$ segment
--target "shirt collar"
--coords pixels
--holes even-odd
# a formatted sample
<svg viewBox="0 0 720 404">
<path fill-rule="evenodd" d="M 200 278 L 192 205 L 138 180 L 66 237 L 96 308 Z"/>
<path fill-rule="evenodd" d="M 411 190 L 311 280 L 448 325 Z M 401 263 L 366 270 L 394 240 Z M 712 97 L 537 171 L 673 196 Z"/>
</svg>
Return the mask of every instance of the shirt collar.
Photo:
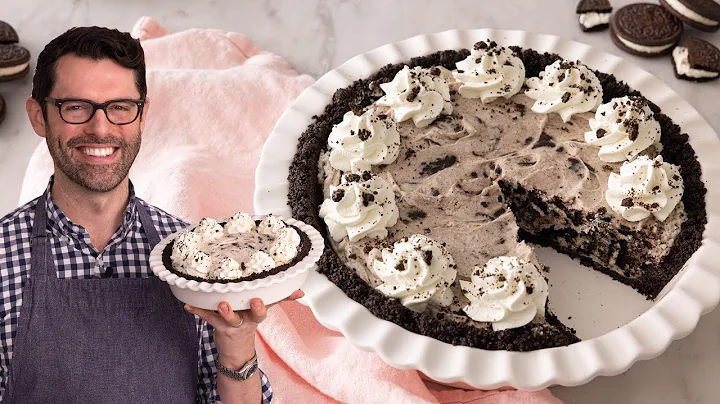
<svg viewBox="0 0 720 404">
<path fill-rule="evenodd" d="M 50 179 L 45 191 L 47 195 L 45 208 L 47 213 L 48 223 L 50 229 L 58 232 L 77 236 L 82 239 L 88 235 L 83 227 L 72 222 L 56 204 L 52 196 L 51 190 L 54 180 L 54 174 Z M 134 185 L 129 180 L 129 202 L 124 214 L 123 223 L 120 230 L 122 236 L 126 235 L 136 221 L 139 220 L 137 213 L 137 200 L 134 190 Z"/>
</svg>

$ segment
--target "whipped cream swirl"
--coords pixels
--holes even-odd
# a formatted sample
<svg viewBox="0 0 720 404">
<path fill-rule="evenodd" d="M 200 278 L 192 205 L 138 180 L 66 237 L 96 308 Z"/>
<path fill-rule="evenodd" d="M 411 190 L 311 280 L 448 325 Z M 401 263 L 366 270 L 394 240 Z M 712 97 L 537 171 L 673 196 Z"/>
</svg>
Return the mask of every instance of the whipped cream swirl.
<svg viewBox="0 0 720 404">
<path fill-rule="evenodd" d="M 469 56 L 464 60 L 456 63 L 457 70 L 452 72 L 455 79 L 462 83 L 457 92 L 465 98 L 480 98 L 482 103 L 489 103 L 499 97 L 509 98 L 520 91 L 525 79 L 525 68 L 523 62 L 508 49 L 498 45 L 493 40 L 488 43 L 482 41 L 475 44 Z"/>
<path fill-rule="evenodd" d="M 374 108 L 371 108 L 358 117 L 351 110 L 345 114 L 342 122 L 333 127 L 328 139 L 328 144 L 331 150 L 329 161 L 333 168 L 345 172 L 370 170 L 373 165 L 389 164 L 395 161 L 399 153 L 400 139 L 397 123 L 392 117 Z"/>
<path fill-rule="evenodd" d="M 273 268 L 277 266 L 276 262 L 274 261 L 272 257 L 263 251 L 258 251 L 250 257 L 246 266 L 253 273 L 260 273 L 268 270 Z"/>
<path fill-rule="evenodd" d="M 559 60 L 547 66 L 537 77 L 527 79 L 526 84 L 529 88 L 524 94 L 536 101 L 531 108 L 535 113 L 547 113 L 557 112 L 566 123 L 574 114 L 591 111 L 598 107 L 602 101 L 603 92 L 602 87 L 596 75 L 584 65 L 577 62 L 563 60 Z"/>
<path fill-rule="evenodd" d="M 641 97 L 627 97 L 613 98 L 610 102 L 603 104 L 598 108 L 594 118 L 588 120 L 591 130 L 585 133 L 586 142 L 595 146 L 600 146 L 599 157 L 604 162 L 618 162 L 626 160 L 632 160 L 643 151 L 655 143 L 660 137 L 660 124 L 655 118 L 645 99 Z"/>
<path fill-rule="evenodd" d="M 625 219 L 632 222 L 640 221 L 652 215 L 660 221 L 665 221 L 670 214 L 680 201 L 684 191 L 683 181 L 677 166 L 664 162 L 662 156 L 658 156 L 653 160 L 644 155 L 637 157 L 633 162 L 625 162 L 620 169 L 620 174 L 611 173 L 608 182 L 608 189 L 606 193 L 606 200 L 610 207 Z"/>
<path fill-rule="evenodd" d="M 209 218 L 203 218 L 199 223 L 192 231 L 199 234 L 204 242 L 218 239 L 222 237 L 224 233 L 223 228 L 215 219 Z"/>
<path fill-rule="evenodd" d="M 352 173 L 343 175 L 340 186 L 330 186 L 330 193 L 331 197 L 323 202 L 319 211 L 319 216 L 323 218 L 333 239 L 337 242 L 341 241 L 344 237 L 348 237 L 350 242 L 355 242 L 365 237 L 380 239 L 386 238 L 388 234 L 387 228 L 393 226 L 397 222 L 399 215 L 394 193 L 389 182 L 382 178 L 365 172 L 361 174 Z"/>
<path fill-rule="evenodd" d="M 491 259 L 483 268 L 477 267 L 471 276 L 471 282 L 460 280 L 461 288 L 470 302 L 463 309 L 467 315 L 475 321 L 491 323 L 495 331 L 519 327 L 527 324 L 536 319 L 543 322 L 545 315 L 545 307 L 548 296 L 548 288 L 547 281 L 534 264 L 515 257 L 502 256 Z"/>
<path fill-rule="evenodd" d="M 448 115 L 452 114 L 453 108 L 451 101 L 449 85 L 443 76 L 444 72 L 441 68 L 424 69 L 418 66 L 411 69 L 406 65 L 402 70 L 398 72 L 391 82 L 380 84 L 380 88 L 384 91 L 385 95 L 376 101 L 377 105 L 390 107 L 397 122 L 402 122 L 411 118 L 417 127 L 426 127 L 442 114 Z"/>
<path fill-rule="evenodd" d="M 297 256 L 299 247 L 301 243 L 301 239 L 296 230 L 290 227 L 286 227 L 279 231 L 277 237 L 274 242 L 269 248 L 268 252 L 272 257 L 277 265 L 281 265 L 290 262 Z"/>
<path fill-rule="evenodd" d="M 257 233 L 264 234 L 273 237 L 277 238 L 279 234 L 282 230 L 286 228 L 285 224 L 282 220 L 277 217 L 272 215 L 268 215 L 263 219 L 257 227 Z"/>
<path fill-rule="evenodd" d="M 442 306 L 448 306 L 452 303 L 454 295 L 450 287 L 457 275 L 453 258 L 440 243 L 424 235 L 412 235 L 409 239 L 396 242 L 392 249 L 383 249 L 381 253 L 382 260 L 375 260 L 373 264 L 373 270 L 384 283 L 375 288 L 388 297 L 399 299 L 403 305 L 417 311 L 423 311 L 429 302 Z"/>
<path fill-rule="evenodd" d="M 238 212 L 228 219 L 224 227 L 226 234 L 230 235 L 248 233 L 256 231 L 256 226 L 255 222 L 250 214 L 241 212 Z"/>
<path fill-rule="evenodd" d="M 190 258 L 186 264 L 184 268 L 189 275 L 201 278 L 207 278 L 211 271 L 211 267 L 213 263 L 211 257 L 207 254 L 201 251 L 196 250 Z"/>
<path fill-rule="evenodd" d="M 228 257 L 222 261 L 220 267 L 213 272 L 213 277 L 219 279 L 236 279 L 250 274 L 245 274 L 241 269 L 240 263 L 233 259 Z"/>
<path fill-rule="evenodd" d="M 187 260 L 194 255 L 194 254 L 199 248 L 202 242 L 202 237 L 201 235 L 189 230 L 182 230 L 174 240 L 171 255 L 171 260 L 174 262 L 179 262 L 183 268 Z"/>
</svg>

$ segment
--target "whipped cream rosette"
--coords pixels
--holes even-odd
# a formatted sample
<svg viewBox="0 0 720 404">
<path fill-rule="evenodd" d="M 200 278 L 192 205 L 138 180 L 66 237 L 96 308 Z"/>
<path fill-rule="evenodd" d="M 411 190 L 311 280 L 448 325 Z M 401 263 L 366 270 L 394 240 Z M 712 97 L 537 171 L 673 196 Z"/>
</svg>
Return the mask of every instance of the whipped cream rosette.
<svg viewBox="0 0 720 404">
<path fill-rule="evenodd" d="M 648 104 L 647 100 L 641 97 L 626 97 L 614 98 L 610 102 L 603 104 L 598 108 L 594 118 L 589 120 L 590 130 L 585 133 L 585 141 L 591 145 L 600 146 L 599 155 L 600 159 L 607 162 L 618 162 L 626 160 L 632 160 L 649 147 L 660 140 L 660 126 Z"/>
<path fill-rule="evenodd" d="M 429 237 L 422 235 L 412 235 L 409 239 L 396 242 L 392 249 L 383 249 L 381 253 L 381 260 L 375 260 L 372 269 L 383 283 L 375 288 L 388 297 L 399 299 L 403 305 L 417 311 L 423 311 L 430 302 L 442 306 L 448 306 L 452 303 L 454 296 L 450 286 L 455 280 L 457 273 L 453 259 L 444 246 Z"/>
<path fill-rule="evenodd" d="M 500 256 L 489 260 L 484 267 L 476 267 L 471 276 L 471 282 L 460 280 L 461 289 L 470 302 L 462 310 L 475 321 L 491 323 L 495 331 L 520 327 L 529 323 L 534 320 L 544 321 L 546 304 L 548 296 L 548 285 L 546 280 L 534 264 L 515 257 Z"/>
<path fill-rule="evenodd" d="M 523 63 L 510 49 L 500 46 L 494 41 L 485 42 L 481 41 L 475 44 L 468 57 L 456 64 L 457 70 L 452 72 L 455 79 L 462 83 L 458 90 L 460 95 L 467 98 L 480 98 L 481 102 L 486 103 L 492 102 L 499 97 L 509 98 L 520 91 L 525 79 L 525 67 Z"/>
<path fill-rule="evenodd" d="M 388 114 L 375 108 L 370 108 L 359 116 L 352 111 L 347 112 L 343 117 L 343 121 L 333 127 L 328 139 L 328 143 L 330 150 L 329 162 L 333 168 L 346 172 L 370 170 L 372 166 L 393 163 L 399 154 L 400 138 L 396 121 Z"/>
<path fill-rule="evenodd" d="M 444 76 L 450 73 L 446 70 L 438 67 L 431 69 L 426 69 L 419 67 L 410 68 L 406 66 L 397 73 L 391 82 L 380 84 L 380 88 L 384 91 L 385 95 L 376 101 L 376 105 L 389 107 L 393 112 L 396 122 L 402 122 L 411 118 L 417 127 L 426 127 L 441 115 L 451 115 L 453 110 L 448 82 Z"/>
<path fill-rule="evenodd" d="M 536 101 L 531 108 L 534 112 L 547 114 L 555 112 L 566 122 L 575 114 L 594 110 L 602 103 L 603 90 L 599 80 L 595 74 L 584 65 L 577 62 L 562 60 L 557 60 L 539 73 L 539 77 L 533 77 L 526 80 L 526 84 L 529 88 L 524 94 Z"/>
<path fill-rule="evenodd" d="M 614 211 L 622 215 L 624 219 L 634 222 L 640 221 L 652 215 L 658 220 L 665 221 L 681 200 L 684 190 L 684 185 L 678 166 L 664 162 L 661 155 L 652 160 L 646 156 L 640 156 L 631 162 L 625 162 L 620 169 L 620 174 L 612 173 L 608 180 L 608 189 L 606 193 L 606 201 Z"/>
<path fill-rule="evenodd" d="M 354 173 L 343 175 L 340 185 L 330 187 L 330 198 L 325 200 L 320 207 L 319 215 L 325 222 L 332 237 L 337 243 L 347 236 L 350 242 L 355 242 L 365 237 L 383 239 L 389 234 L 387 229 L 397 222 L 399 215 L 394 193 L 389 182 L 368 172 L 360 174 Z"/>
</svg>

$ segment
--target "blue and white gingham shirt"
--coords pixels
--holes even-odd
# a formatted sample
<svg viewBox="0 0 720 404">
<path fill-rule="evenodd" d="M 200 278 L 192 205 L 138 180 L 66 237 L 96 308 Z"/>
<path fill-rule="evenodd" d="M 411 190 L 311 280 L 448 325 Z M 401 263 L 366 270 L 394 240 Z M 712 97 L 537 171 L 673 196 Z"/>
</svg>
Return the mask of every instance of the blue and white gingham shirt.
<svg viewBox="0 0 720 404">
<path fill-rule="evenodd" d="M 130 278 L 154 276 L 148 265 L 151 248 L 141 227 L 139 216 L 136 209 L 138 203 L 146 206 L 161 239 L 187 226 L 185 222 L 136 197 L 130 183 L 130 198 L 121 227 L 116 231 L 103 251 L 98 252 L 91 243 L 89 233 L 82 227 L 71 222 L 55 204 L 50 194 L 53 178 L 49 181 L 46 207 L 48 215 L 48 229 L 51 233 L 51 250 L 55 259 L 58 278 L 93 278 L 105 273 L 106 268 L 112 268 L 112 276 Z M 0 396 L 5 391 L 22 302 L 22 286 L 30 276 L 32 226 L 37 198 L 0 219 L 0 343 L 3 349 L 0 353 Z M 196 401 L 200 403 L 219 402 L 216 385 L 216 370 L 215 359 L 217 352 L 213 339 L 212 327 L 197 316 L 197 325 L 199 344 L 198 380 Z M 272 391 L 268 378 L 261 372 L 263 403 L 269 403 L 272 398 Z"/>
</svg>

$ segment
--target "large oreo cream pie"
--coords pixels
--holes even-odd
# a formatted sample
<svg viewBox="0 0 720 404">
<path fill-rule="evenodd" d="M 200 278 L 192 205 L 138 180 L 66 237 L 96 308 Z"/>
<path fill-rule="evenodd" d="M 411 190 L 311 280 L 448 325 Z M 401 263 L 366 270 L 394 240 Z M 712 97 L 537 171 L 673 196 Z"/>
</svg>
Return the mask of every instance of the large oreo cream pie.
<svg viewBox="0 0 720 404">
<path fill-rule="evenodd" d="M 472 50 L 446 51 L 415 59 L 404 65 L 389 65 L 367 79 L 360 80 L 334 94 L 333 101 L 302 136 L 290 172 L 289 202 L 295 217 L 323 229 L 330 246 L 319 262 L 320 272 L 378 317 L 391 321 L 411 331 L 454 344 L 487 349 L 528 350 L 572 344 L 578 338 L 548 310 L 548 284 L 530 243 L 550 246 L 654 298 L 699 246 L 706 219 L 700 168 L 686 134 L 653 104 L 612 76 L 588 68 L 581 62 L 488 41 L 477 43 Z"/>
</svg>

